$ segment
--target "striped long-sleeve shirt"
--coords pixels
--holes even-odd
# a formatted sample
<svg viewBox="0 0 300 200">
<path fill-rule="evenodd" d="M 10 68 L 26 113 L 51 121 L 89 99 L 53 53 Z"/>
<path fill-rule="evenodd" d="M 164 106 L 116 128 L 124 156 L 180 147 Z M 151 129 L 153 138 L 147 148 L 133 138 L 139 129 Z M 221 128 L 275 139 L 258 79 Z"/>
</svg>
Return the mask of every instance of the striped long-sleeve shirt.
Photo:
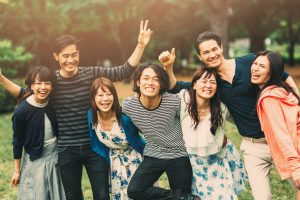
<svg viewBox="0 0 300 200">
<path fill-rule="evenodd" d="M 123 112 L 131 118 L 133 122 L 144 135 L 146 144 L 145 143 L 144 156 L 148 156 L 156 158 L 169 159 L 187 156 L 187 152 L 184 144 L 181 126 L 180 121 L 180 100 L 178 96 L 173 94 L 164 93 L 161 100 L 160 104 L 156 109 L 152 110 L 147 109 L 143 107 L 138 97 L 130 97 L 124 100 L 123 105 Z"/>
<path fill-rule="evenodd" d="M 96 67 L 79 67 L 78 73 L 73 77 L 69 78 L 65 78 L 60 75 L 59 71 L 56 71 L 56 86 L 51 97 L 51 102 L 56 110 L 56 114 L 58 123 L 59 135 L 58 142 L 58 146 L 74 146 L 88 144 L 90 143 L 88 128 L 87 112 L 90 106 L 90 88 L 93 81 L 95 79 L 98 77 L 104 77 L 108 78 L 113 81 L 118 81 L 130 76 L 132 72 L 132 68 L 127 62 L 124 65 L 112 68 Z"/>
</svg>

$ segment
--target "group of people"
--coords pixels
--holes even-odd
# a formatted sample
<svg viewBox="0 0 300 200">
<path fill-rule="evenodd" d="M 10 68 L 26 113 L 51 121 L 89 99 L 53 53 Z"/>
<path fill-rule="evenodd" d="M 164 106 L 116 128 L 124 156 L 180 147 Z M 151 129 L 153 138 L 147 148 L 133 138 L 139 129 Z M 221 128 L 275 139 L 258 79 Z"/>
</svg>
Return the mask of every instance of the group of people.
<svg viewBox="0 0 300 200">
<path fill-rule="evenodd" d="M 224 59 L 221 38 L 214 32 L 205 32 L 200 34 L 195 43 L 195 49 L 204 66 L 196 71 L 190 82 L 177 81 L 173 71 L 173 64 L 176 58 L 175 49 L 163 52 L 158 56 L 162 67 L 153 63 L 145 63 L 138 65 L 144 50 L 150 40 L 152 32 L 148 27 L 148 22 L 141 21 L 138 43 L 133 53 L 124 65 L 112 68 L 94 67 L 78 67 L 79 59 L 78 41 L 73 36 L 65 35 L 56 39 L 53 54 L 61 68 L 53 74 L 47 67 L 36 67 L 31 70 L 26 79 L 27 88 L 22 88 L 0 74 L 0 84 L 13 95 L 20 99 L 13 115 L 13 148 L 15 169 L 11 183 L 19 188 L 18 199 L 83 199 L 81 184 L 83 166 L 85 167 L 91 184 L 94 199 L 147 199 L 155 200 L 238 199 L 238 194 L 244 190 L 244 181 L 248 178 L 255 200 L 267 200 L 272 198 L 269 180 L 270 167 L 274 163 L 282 179 L 287 179 L 295 190 L 298 199 L 300 199 L 300 154 L 299 97 L 297 87 L 292 78 L 285 72 L 282 58 L 278 53 L 267 51 L 231 59 Z M 133 90 L 136 95 L 126 98 L 120 106 L 116 89 L 111 81 L 118 81 L 128 77 L 133 73 Z M 240 148 L 243 154 L 244 162 L 240 158 L 238 151 L 226 136 L 224 129 L 226 120 L 234 122 L 243 138 Z M 156 182 L 163 173 L 167 174 L 170 190 L 157 186 Z M 22 150 L 25 150 L 21 166 Z"/>
</svg>

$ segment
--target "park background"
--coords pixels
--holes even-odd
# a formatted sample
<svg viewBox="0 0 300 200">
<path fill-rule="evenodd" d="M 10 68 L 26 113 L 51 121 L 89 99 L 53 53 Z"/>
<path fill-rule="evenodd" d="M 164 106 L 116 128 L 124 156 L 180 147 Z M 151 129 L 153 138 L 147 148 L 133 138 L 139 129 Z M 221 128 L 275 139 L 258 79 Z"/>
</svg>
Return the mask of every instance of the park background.
<svg viewBox="0 0 300 200">
<path fill-rule="evenodd" d="M 103 66 L 108 67 L 124 63 L 133 50 L 137 42 L 140 20 L 149 19 L 149 28 L 154 31 L 151 40 L 144 53 L 142 61 L 156 61 L 160 52 L 175 47 L 177 56 L 175 68 L 178 78 L 182 80 L 190 80 L 192 74 L 200 65 L 196 53 L 193 48 L 193 44 L 198 34 L 207 30 L 211 30 L 220 34 L 222 38 L 225 57 L 230 58 L 265 49 L 277 51 L 283 55 L 286 65 L 286 69 L 300 87 L 300 11 L 300 0 L 159 0 L 29 0 L 0 0 L 0 66 L 2 73 L 22 86 L 24 76 L 31 67 L 38 65 L 45 65 L 54 70 L 59 68 L 52 56 L 52 46 L 54 39 L 63 34 L 73 34 L 80 40 L 80 66 Z M 11 118 L 16 100 L 4 91 L 0 85 L 0 200 L 7 200 L 16 199 L 16 189 L 11 187 L 10 180 L 13 170 L 13 166 Z M 273 168 L 271 175 L 273 198 L 278 200 L 293 199 L 294 193 L 286 182 L 280 180 L 277 173 Z M 125 97 L 132 94 L 130 82 L 117 82 L 117 88 L 121 100 Z M 234 144 L 238 147 L 241 139 L 234 125 L 228 124 L 226 127 L 227 133 Z M 83 188 L 86 199 L 92 199 L 89 182 L 85 174 L 83 180 Z M 239 196 L 243 200 L 253 199 L 249 186 L 247 186 L 247 191 Z M 164 187 L 168 187 L 166 177 L 162 176 L 160 184 Z"/>
</svg>

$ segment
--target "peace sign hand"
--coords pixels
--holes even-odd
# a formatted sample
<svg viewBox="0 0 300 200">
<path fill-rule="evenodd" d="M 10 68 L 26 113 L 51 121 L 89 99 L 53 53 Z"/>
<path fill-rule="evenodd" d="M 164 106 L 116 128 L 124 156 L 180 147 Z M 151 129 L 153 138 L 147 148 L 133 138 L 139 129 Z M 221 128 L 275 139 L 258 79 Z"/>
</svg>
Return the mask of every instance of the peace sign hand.
<svg viewBox="0 0 300 200">
<path fill-rule="evenodd" d="M 148 20 L 144 21 L 146 22 L 144 23 L 143 19 L 140 23 L 140 30 L 138 38 L 138 43 L 144 46 L 145 47 L 149 43 L 151 36 L 153 32 L 154 31 L 150 31 L 152 30 L 146 27 L 148 27 Z"/>
</svg>

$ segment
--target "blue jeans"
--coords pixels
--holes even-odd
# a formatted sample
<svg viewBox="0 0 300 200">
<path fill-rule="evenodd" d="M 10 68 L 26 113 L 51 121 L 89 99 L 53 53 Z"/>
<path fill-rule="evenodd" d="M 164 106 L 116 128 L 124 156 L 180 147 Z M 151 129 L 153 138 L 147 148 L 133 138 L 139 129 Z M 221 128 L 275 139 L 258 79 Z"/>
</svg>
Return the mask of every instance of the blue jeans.
<svg viewBox="0 0 300 200">
<path fill-rule="evenodd" d="M 180 199 L 181 195 L 179 194 L 191 193 L 192 175 L 192 170 L 190 162 L 189 157 L 183 157 L 172 159 L 163 159 L 148 157 L 145 156 L 144 159 L 134 174 L 129 184 L 128 191 L 128 196 L 133 199 L 138 200 L 173 200 Z M 154 187 L 153 185 L 165 171 L 167 175 L 169 180 L 170 189 L 172 190 L 167 190 L 162 188 Z"/>
<path fill-rule="evenodd" d="M 93 200 L 109 200 L 109 165 L 104 158 L 93 152 L 90 145 L 81 145 L 79 146 L 70 146 L 58 147 L 58 161 L 60 169 L 62 181 L 64 186 L 65 191 L 67 200 L 84 200 L 83 195 L 81 187 L 82 174 L 83 166 L 85 166 L 91 185 L 93 194 Z"/>
</svg>

